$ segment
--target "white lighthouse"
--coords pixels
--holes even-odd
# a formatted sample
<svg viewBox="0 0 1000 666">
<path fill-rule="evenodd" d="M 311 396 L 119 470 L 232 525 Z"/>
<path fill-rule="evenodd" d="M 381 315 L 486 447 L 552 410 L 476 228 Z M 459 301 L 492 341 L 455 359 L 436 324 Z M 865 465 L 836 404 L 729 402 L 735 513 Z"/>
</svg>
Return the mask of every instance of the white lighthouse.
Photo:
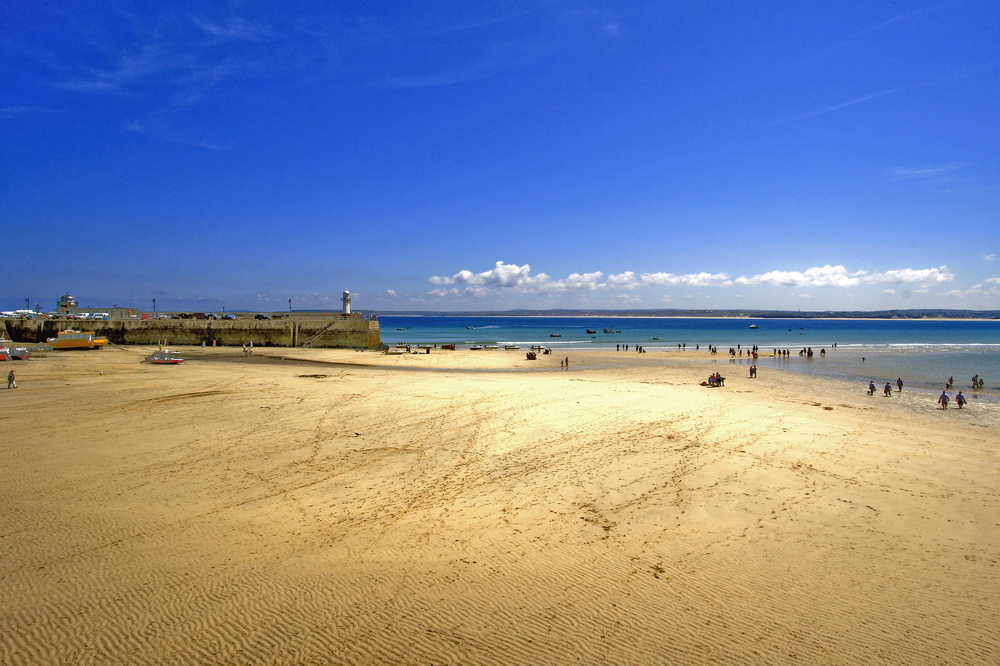
<svg viewBox="0 0 1000 666">
<path fill-rule="evenodd" d="M 343 304 L 342 313 L 345 315 L 349 315 L 351 312 L 351 306 L 350 308 L 351 299 L 349 291 L 345 290 L 341 299 Z"/>
</svg>

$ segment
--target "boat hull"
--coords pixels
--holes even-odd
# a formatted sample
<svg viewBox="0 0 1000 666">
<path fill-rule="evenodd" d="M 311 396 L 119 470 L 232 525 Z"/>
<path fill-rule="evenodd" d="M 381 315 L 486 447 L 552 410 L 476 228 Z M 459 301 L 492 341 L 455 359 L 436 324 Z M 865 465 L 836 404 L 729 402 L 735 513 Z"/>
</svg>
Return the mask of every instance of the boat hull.
<svg viewBox="0 0 1000 666">
<path fill-rule="evenodd" d="M 108 344 L 108 338 L 97 336 L 91 331 L 80 331 L 69 330 L 57 332 L 57 337 L 47 339 L 47 343 L 55 350 L 88 349 L 98 349 Z"/>
</svg>

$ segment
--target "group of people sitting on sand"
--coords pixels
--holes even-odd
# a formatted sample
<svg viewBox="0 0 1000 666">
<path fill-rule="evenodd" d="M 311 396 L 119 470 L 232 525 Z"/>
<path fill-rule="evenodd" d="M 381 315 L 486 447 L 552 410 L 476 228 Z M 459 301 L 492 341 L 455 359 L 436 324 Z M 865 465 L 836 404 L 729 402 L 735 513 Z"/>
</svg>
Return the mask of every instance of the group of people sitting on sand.
<svg viewBox="0 0 1000 666">
<path fill-rule="evenodd" d="M 709 376 L 708 380 L 701 385 L 712 387 L 719 387 L 724 386 L 725 377 L 721 376 L 721 374 L 716 372 Z"/>
</svg>

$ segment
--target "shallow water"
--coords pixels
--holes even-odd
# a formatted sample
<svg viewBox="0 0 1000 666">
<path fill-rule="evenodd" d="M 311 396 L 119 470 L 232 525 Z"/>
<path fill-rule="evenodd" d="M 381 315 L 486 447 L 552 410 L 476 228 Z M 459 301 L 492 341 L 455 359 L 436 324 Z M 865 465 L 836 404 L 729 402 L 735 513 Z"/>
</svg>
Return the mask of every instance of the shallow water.
<svg viewBox="0 0 1000 666">
<path fill-rule="evenodd" d="M 648 353 L 643 360 L 677 351 L 679 343 L 685 351 L 704 350 L 710 344 L 719 348 L 716 360 L 728 360 L 729 347 L 758 345 L 762 354 L 757 363 L 762 373 L 769 367 L 863 382 L 874 381 L 880 389 L 886 383 L 902 378 L 906 387 L 940 391 L 949 377 L 955 376 L 955 389 L 987 399 L 1000 395 L 1000 321 L 946 320 L 733 319 L 711 318 L 453 317 L 385 317 L 380 318 L 383 342 L 393 343 L 519 344 L 523 349 L 537 343 L 552 347 L 556 354 L 572 350 L 613 350 L 618 346 L 642 346 Z M 986 390 L 971 392 L 971 377 L 977 373 L 986 380 Z M 774 348 L 790 349 L 791 357 L 769 357 Z M 813 358 L 798 356 L 799 349 L 812 347 Z M 744 356 L 735 363 L 748 364 Z"/>
</svg>

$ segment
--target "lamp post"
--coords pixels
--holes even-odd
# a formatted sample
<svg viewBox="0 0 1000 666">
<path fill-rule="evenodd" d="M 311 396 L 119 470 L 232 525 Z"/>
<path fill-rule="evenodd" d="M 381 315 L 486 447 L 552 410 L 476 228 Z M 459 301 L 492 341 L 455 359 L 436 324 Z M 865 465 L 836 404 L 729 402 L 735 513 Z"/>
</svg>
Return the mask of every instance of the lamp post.
<svg viewBox="0 0 1000 666">
<path fill-rule="evenodd" d="M 288 299 L 289 307 L 289 311 L 291 314 L 292 310 L 292 299 L 290 298 Z"/>
<path fill-rule="evenodd" d="M 153 310 L 154 316 L 156 313 L 156 299 L 154 298 L 152 300 Z"/>
</svg>

